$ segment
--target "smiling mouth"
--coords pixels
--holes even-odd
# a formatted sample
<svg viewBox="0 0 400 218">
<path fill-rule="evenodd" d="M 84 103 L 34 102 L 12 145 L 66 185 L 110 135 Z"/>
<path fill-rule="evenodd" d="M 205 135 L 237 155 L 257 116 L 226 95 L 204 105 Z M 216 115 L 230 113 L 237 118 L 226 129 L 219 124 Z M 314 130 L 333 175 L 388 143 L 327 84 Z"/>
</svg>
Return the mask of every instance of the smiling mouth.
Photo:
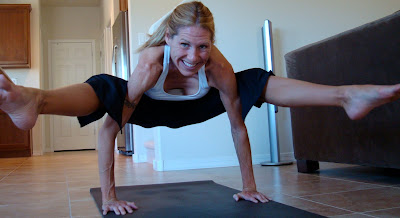
<svg viewBox="0 0 400 218">
<path fill-rule="evenodd" d="M 183 60 L 181 61 L 183 62 L 185 66 L 192 68 L 198 64 L 191 64 Z"/>
</svg>

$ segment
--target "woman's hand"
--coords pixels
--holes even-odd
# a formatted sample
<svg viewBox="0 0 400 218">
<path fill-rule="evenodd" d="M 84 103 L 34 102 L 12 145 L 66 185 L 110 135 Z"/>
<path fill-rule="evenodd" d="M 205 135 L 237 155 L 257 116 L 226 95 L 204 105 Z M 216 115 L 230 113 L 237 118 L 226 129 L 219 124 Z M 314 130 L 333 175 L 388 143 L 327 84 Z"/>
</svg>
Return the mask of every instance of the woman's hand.
<svg viewBox="0 0 400 218">
<path fill-rule="evenodd" d="M 103 215 L 106 215 L 108 212 L 113 211 L 114 211 L 116 215 L 124 215 L 128 212 L 129 213 L 133 213 L 133 209 L 134 210 L 138 209 L 134 202 L 129 202 L 121 200 L 118 200 L 114 198 L 104 203 L 103 203 L 102 207 L 103 211 Z"/>
<path fill-rule="evenodd" d="M 261 202 L 264 203 L 269 202 L 271 199 L 263 194 L 258 192 L 259 191 L 243 191 L 239 193 L 233 195 L 233 199 L 234 197 L 235 201 L 239 201 L 241 199 L 248 200 L 246 201 L 251 201 L 255 203 Z"/>
</svg>

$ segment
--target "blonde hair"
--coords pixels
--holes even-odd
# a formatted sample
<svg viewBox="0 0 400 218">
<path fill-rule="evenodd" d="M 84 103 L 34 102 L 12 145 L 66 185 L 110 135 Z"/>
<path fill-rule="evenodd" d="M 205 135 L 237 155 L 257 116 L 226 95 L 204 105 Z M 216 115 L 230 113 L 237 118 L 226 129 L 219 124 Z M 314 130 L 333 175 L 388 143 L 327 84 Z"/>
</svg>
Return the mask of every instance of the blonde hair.
<svg viewBox="0 0 400 218">
<path fill-rule="evenodd" d="M 150 37 L 148 41 L 140 47 L 137 51 L 140 52 L 149 47 L 153 47 L 163 45 L 165 44 L 165 35 L 167 30 L 171 37 L 173 37 L 178 34 L 178 32 L 181 27 L 194 26 L 198 26 L 204 28 L 210 32 L 212 44 L 215 40 L 215 32 L 214 21 L 213 16 L 210 10 L 202 3 L 197 1 L 192 2 L 185 3 L 176 7 L 172 13 L 168 16 L 165 19 L 157 29 Z"/>
</svg>

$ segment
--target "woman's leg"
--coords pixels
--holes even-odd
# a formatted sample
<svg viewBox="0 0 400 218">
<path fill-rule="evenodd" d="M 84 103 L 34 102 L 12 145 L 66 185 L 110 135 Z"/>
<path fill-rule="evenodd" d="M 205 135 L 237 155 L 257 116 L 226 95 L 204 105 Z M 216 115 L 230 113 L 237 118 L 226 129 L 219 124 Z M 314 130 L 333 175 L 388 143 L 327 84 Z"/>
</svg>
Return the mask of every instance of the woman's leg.
<svg viewBox="0 0 400 218">
<path fill-rule="evenodd" d="M 331 86 L 315 84 L 307 82 L 291 79 L 274 76 L 271 76 L 264 88 L 263 93 L 264 101 L 275 105 L 287 107 L 312 106 L 336 106 L 343 107 L 348 115 L 350 119 L 359 119 L 363 117 L 367 114 L 374 108 L 389 102 L 394 101 L 400 98 L 400 84 L 394 85 L 359 85 L 337 86 Z"/>
<path fill-rule="evenodd" d="M 31 129 L 35 124 L 39 114 L 51 114 L 71 116 L 83 116 L 95 111 L 100 105 L 100 103 L 94 91 L 89 84 L 84 83 L 73 85 L 58 89 L 52 90 L 43 90 L 18 86 L 12 83 L 5 73 L 0 70 L 0 109 L 8 114 L 16 126 L 21 129 Z"/>
</svg>

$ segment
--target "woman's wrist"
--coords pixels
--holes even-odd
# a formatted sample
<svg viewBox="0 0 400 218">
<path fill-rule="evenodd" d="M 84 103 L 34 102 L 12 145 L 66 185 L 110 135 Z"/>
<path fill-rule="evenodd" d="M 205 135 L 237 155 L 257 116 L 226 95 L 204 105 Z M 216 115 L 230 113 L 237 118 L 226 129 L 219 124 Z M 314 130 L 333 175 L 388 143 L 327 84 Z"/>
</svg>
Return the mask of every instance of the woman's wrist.
<svg viewBox="0 0 400 218">
<path fill-rule="evenodd" d="M 104 199 L 103 197 L 103 205 L 105 205 L 118 200 L 117 199 L 116 197 L 112 197 L 108 199 Z"/>
<path fill-rule="evenodd" d="M 255 191 L 257 190 L 255 182 L 250 182 L 248 183 L 247 184 L 245 183 L 244 182 L 243 189 L 241 190 L 246 191 Z"/>
<path fill-rule="evenodd" d="M 257 191 L 256 187 L 244 187 L 242 191 Z"/>
<path fill-rule="evenodd" d="M 106 202 L 111 202 L 117 200 L 117 198 L 114 187 L 112 187 L 107 190 L 102 190 L 102 200 L 103 204 L 106 204 Z"/>
</svg>

